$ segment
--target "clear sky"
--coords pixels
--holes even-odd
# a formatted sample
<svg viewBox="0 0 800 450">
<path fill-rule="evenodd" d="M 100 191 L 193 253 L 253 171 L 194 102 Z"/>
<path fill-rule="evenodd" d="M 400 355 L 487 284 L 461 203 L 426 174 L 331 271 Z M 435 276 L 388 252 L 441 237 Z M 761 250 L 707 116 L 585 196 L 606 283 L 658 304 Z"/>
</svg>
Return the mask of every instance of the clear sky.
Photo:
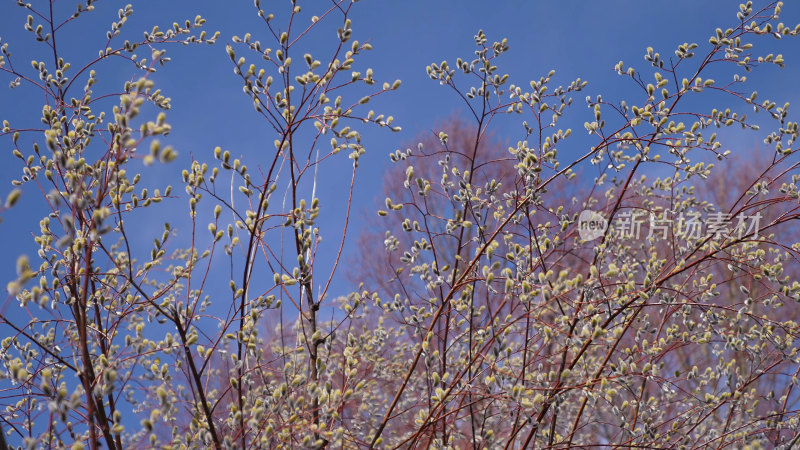
<svg viewBox="0 0 800 450">
<path fill-rule="evenodd" d="M 511 74 L 511 82 L 524 86 L 555 68 L 555 84 L 566 84 L 578 77 L 590 82 L 586 92 L 579 94 L 564 123 L 583 135 L 582 122 L 593 119 L 582 97 L 602 93 L 607 100 L 618 100 L 636 95 L 632 83 L 611 70 L 618 60 L 645 70 L 644 50 L 648 45 L 665 55 L 671 55 L 678 44 L 697 41 L 703 47 L 715 28 L 735 25 L 738 1 L 701 2 L 682 0 L 660 2 L 559 0 L 555 1 L 364 0 L 355 6 L 352 18 L 355 39 L 372 42 L 374 49 L 361 62 L 374 68 L 376 79 L 383 81 L 403 80 L 402 88 L 369 105 L 377 111 L 393 115 L 404 132 L 398 133 L 367 127 L 363 129 L 367 154 L 363 157 L 354 202 L 356 219 L 361 209 L 375 209 L 381 171 L 389 164 L 388 153 L 414 144 L 416 135 L 433 131 L 436 123 L 454 114 L 467 115 L 455 94 L 426 77 L 425 66 L 442 60 L 471 59 L 474 48 L 473 34 L 483 28 L 490 41 L 508 38 L 511 50 L 499 60 L 501 71 Z M 173 109 L 167 114 L 174 131 L 163 141 L 174 146 L 182 156 L 174 163 L 147 169 L 155 181 L 174 184 L 180 194 L 180 174 L 192 157 L 211 162 L 213 148 L 218 145 L 245 160 L 252 168 L 260 163 L 259 153 L 272 151 L 274 137 L 254 111 L 224 50 L 232 35 L 250 33 L 266 42 L 266 34 L 250 1 L 173 0 L 168 2 L 146 1 L 134 3 L 134 14 L 125 27 L 123 38 L 137 39 L 154 24 L 163 27 L 199 14 L 207 19 L 206 29 L 223 33 L 217 46 L 167 47 L 173 62 L 152 78 L 172 101 Z M 30 184 L 24 187 L 22 206 L 4 214 L 1 230 L 4 257 L 0 261 L 0 280 L 13 279 L 13 261 L 18 253 L 36 254 L 30 232 L 38 232 L 38 221 L 44 213 L 39 195 Z M 75 67 L 95 56 L 105 42 L 105 33 L 123 2 L 100 0 L 93 13 L 64 28 L 58 36 L 59 46 Z M 798 95 L 793 87 L 800 65 L 800 52 L 795 42 L 762 39 L 762 43 L 785 55 L 787 69 L 764 68 L 750 75 L 762 97 L 793 101 Z M 46 58 L 23 27 L 27 13 L 9 0 L 0 7 L 0 38 L 9 44 L 17 64 L 29 71 L 29 57 Z M 10 119 L 15 126 L 37 126 L 43 99 L 39 93 L 24 87 L 11 91 L 5 88 L 10 78 L 0 73 L 0 119 Z M 349 162 L 344 155 L 332 164 L 335 169 L 321 179 L 322 228 L 333 225 L 330 246 L 343 216 L 336 213 L 349 182 Z M 153 237 L 160 233 L 163 221 L 170 220 L 179 228 L 188 208 L 184 198 L 146 210 L 139 231 L 148 251 Z M 117 59 L 97 67 L 104 87 L 115 87 L 136 75 L 132 67 Z M 10 191 L 10 180 L 21 175 L 21 163 L 10 155 L 10 137 L 0 140 L 7 151 L 0 154 L 0 195 Z M 514 142 L 522 137 L 521 119 L 515 117 L 496 125 L 499 138 Z M 792 26 L 800 20 L 800 3 L 787 3 L 782 20 Z M 591 141 L 580 137 L 561 149 L 566 156 L 584 151 Z M 289 2 L 263 0 L 263 7 L 280 18 L 287 10 Z M 316 0 L 300 2 L 308 15 L 323 11 L 330 1 Z M 761 140 L 757 133 L 741 138 L 734 133 L 737 144 L 750 148 Z M 71 13 L 74 2 L 57 1 L 56 8 Z M 337 282 L 335 295 L 347 293 L 348 286 Z M 318 37 L 309 50 L 325 48 L 325 43 Z M 351 239 L 356 239 L 359 223 L 355 223 Z M 41 142 L 42 136 L 28 136 Z"/>
</svg>

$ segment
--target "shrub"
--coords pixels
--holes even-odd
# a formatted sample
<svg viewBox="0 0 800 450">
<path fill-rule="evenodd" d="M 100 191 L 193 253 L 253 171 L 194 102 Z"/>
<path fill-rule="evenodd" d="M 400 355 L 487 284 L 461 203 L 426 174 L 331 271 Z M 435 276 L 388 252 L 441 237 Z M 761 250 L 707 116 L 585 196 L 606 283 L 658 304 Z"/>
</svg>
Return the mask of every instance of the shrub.
<svg viewBox="0 0 800 450">
<path fill-rule="evenodd" d="M 55 45 L 62 26 L 94 10 L 90 0 L 63 20 L 50 8 L 19 3 L 31 12 L 25 27 L 49 52 L 53 62 L 32 61 L 32 71 L 3 45 L 0 70 L 11 77 L 11 88 L 29 89 L 45 101 L 39 127 L 3 122 L 24 172 L 14 183 L 41 190 L 40 206 L 47 209 L 36 238 L 37 258 L 19 257 L 17 279 L 7 286 L 20 308 L 0 314 L 5 336 L 0 347 L 5 372 L 3 426 L 12 443 L 32 447 L 408 447 L 538 448 L 607 445 L 656 448 L 774 446 L 792 447 L 798 441 L 797 422 L 798 245 L 793 225 L 798 218 L 797 123 L 789 120 L 788 108 L 745 92 L 746 73 L 761 65 L 783 66 L 783 56 L 755 54 L 758 37 L 794 38 L 800 30 L 779 23 L 780 3 L 740 5 L 737 21 L 702 44 L 684 43 L 668 58 L 648 47 L 643 70 L 618 63 L 614 69 L 635 86 L 629 98 L 586 97 L 593 116 L 584 126 L 596 143 L 577 157 L 564 157 L 574 132 L 558 125 L 587 83 L 579 79 L 558 86 L 554 71 L 523 85 L 499 68 L 509 42 L 475 34 L 475 57 L 429 65 L 428 75 L 463 98 L 467 120 L 453 120 L 408 149 L 390 154 L 397 167 L 384 178 L 386 198 L 364 241 L 348 240 L 353 188 L 363 148 L 361 134 L 369 125 L 399 131 L 391 116 L 370 110 L 369 101 L 399 88 L 400 80 L 379 80 L 359 62 L 372 45 L 355 40 L 349 13 L 356 3 L 336 0 L 309 21 L 296 0 L 285 14 L 271 13 L 254 1 L 266 44 L 248 32 L 224 48 L 258 116 L 275 136 L 271 152 L 240 160 L 218 146 L 212 163 L 194 158 L 176 189 L 147 177 L 150 164 L 172 162 L 178 153 L 168 145 L 170 100 L 158 90 L 150 74 L 169 61 L 165 49 L 172 44 L 216 43 L 220 33 L 206 33 L 202 17 L 145 33 L 143 40 L 118 42 L 133 7 L 121 9 L 98 56 L 73 68 Z M 352 161 L 343 229 L 320 226 L 319 192 L 340 152 Z M 742 111 L 752 109 L 771 120 L 761 159 L 729 161 L 717 128 L 759 129 Z M 189 205 L 187 219 L 164 226 L 148 251 L 136 224 L 149 217 L 147 208 L 162 202 Z M 102 75 L 94 67 L 113 58 L 127 60 L 141 74 L 118 90 L 93 92 Z M 525 137 L 504 150 L 490 127 L 500 115 L 520 116 Z M 350 295 L 334 297 L 331 282 L 344 274 L 364 282 Z M 714 92 L 720 108 L 699 112 L 693 99 Z M 333 261 L 319 262 L 321 237 L 337 242 Z M 309 51 L 311 39 L 325 39 L 326 53 Z M 10 193 L 5 207 L 13 207 L 21 194 Z M 344 254 L 357 264 L 339 267 Z"/>
</svg>

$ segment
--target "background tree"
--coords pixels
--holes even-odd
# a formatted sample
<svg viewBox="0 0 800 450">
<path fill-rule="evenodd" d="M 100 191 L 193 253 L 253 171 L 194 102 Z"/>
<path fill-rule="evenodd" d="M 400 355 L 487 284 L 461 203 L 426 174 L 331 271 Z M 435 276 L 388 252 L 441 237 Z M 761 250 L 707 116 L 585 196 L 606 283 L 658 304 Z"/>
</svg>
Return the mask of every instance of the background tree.
<svg viewBox="0 0 800 450">
<path fill-rule="evenodd" d="M 708 54 L 693 60 L 698 44 L 681 45 L 671 63 L 649 48 L 644 58 L 654 66 L 655 83 L 647 83 L 639 72 L 616 65 L 621 75 L 631 77 L 645 95 L 643 104 L 586 99 L 596 116 L 585 128 L 601 140 L 590 152 L 562 166 L 555 155 L 569 134 L 550 131 L 568 101 L 559 97 L 581 86 L 546 90 L 550 77 L 531 82 L 531 93 L 513 85 L 502 91 L 506 77 L 497 71 L 494 60 L 505 48 L 503 41 L 489 46 L 482 35 L 476 36 L 478 60 L 429 66 L 431 77 L 455 89 L 459 71 L 469 80 L 461 91 L 480 128 L 498 113 L 526 111 L 540 127 L 525 126 L 529 139 L 513 148 L 519 176 L 512 189 L 493 191 L 472 182 L 473 172 L 462 166 L 452 179 L 407 179 L 407 184 L 423 198 L 403 205 L 402 221 L 422 208 L 430 196 L 443 195 L 463 208 L 448 216 L 425 213 L 425 228 L 405 227 L 416 243 L 403 248 L 390 236 L 387 250 L 402 252 L 406 271 L 419 276 L 428 290 L 412 293 L 420 301 L 429 299 L 432 306 L 412 309 L 412 322 L 428 325 L 408 336 L 420 336 L 402 383 L 375 434 L 409 445 L 531 445 L 535 447 L 605 443 L 659 447 L 696 443 L 724 446 L 768 439 L 774 446 L 795 439 L 795 434 L 781 431 L 790 426 L 795 404 L 791 384 L 782 384 L 780 400 L 772 388 L 797 352 L 789 349 L 796 333 L 793 309 L 796 248 L 774 237 L 787 235 L 782 226 L 797 218 L 793 184 L 782 184 L 779 196 L 763 197 L 797 167 L 790 148 L 796 137 L 795 124 L 786 122 L 786 109 L 738 92 L 743 76 L 737 73 L 733 83 L 720 86 L 700 76 L 712 66 L 727 64 L 742 72 L 751 70 L 753 62 L 782 62 L 780 57 L 751 57 L 747 35 L 775 33 L 774 15 L 781 5 L 755 12 L 748 3 L 739 10 L 740 25 L 710 37 Z M 763 174 L 734 197 L 740 201 L 721 207 L 728 218 L 740 219 L 771 210 L 758 238 L 732 228 L 717 232 L 690 233 L 677 217 L 720 210 L 696 196 L 692 185 L 710 176 L 712 167 L 702 153 L 724 160 L 717 135 L 706 129 L 737 124 L 750 128 L 745 116 L 725 108 L 703 113 L 680 109 L 683 99 L 707 91 L 724 92 L 772 115 L 780 127 L 765 140 L 776 148 Z M 600 195 L 564 207 L 561 223 L 533 217 L 526 207 L 546 202 L 543 191 L 586 159 L 604 168 L 594 184 Z M 642 209 L 668 225 L 664 238 L 631 239 L 616 219 Z M 589 245 L 576 234 L 577 213 L 584 208 L 599 209 L 614 223 L 599 244 Z M 467 259 L 439 249 L 424 238 L 434 229 L 436 221 L 458 243 L 471 239 L 478 250 Z M 473 321 L 475 285 L 501 295 L 495 310 L 509 309 L 483 323 Z M 416 431 L 397 430 L 391 426 L 402 413 L 417 416 Z M 430 376 L 438 386 L 428 402 L 419 396 L 431 367 L 441 367 Z M 745 281 L 751 277 L 764 292 L 756 301 Z M 711 281 L 719 266 L 741 274 Z M 443 328 L 457 338 L 447 341 L 445 353 L 439 350 Z M 586 264 L 565 264 L 564 252 Z M 403 309 L 402 302 L 385 302 L 384 309 Z M 605 124 L 609 110 L 618 121 L 614 128 Z M 484 211 L 491 211 L 494 220 L 483 226 Z M 470 408 L 480 403 L 478 422 Z M 780 24 L 780 37 L 792 32 Z M 474 237 L 464 231 L 475 226 L 478 232 Z M 690 369 L 680 357 L 692 356 Z M 662 175 L 648 182 L 647 172 Z"/>
</svg>

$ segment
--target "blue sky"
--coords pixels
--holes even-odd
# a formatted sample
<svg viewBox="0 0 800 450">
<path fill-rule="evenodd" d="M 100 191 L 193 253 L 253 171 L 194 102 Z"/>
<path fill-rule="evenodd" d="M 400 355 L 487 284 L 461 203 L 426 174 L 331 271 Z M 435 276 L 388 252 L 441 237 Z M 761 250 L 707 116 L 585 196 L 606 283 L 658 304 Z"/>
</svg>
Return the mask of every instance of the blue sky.
<svg viewBox="0 0 800 450">
<path fill-rule="evenodd" d="M 376 79 L 383 81 L 403 80 L 402 88 L 369 104 L 378 112 L 393 115 L 403 130 L 400 134 L 369 127 L 362 129 L 367 150 L 357 176 L 354 219 L 362 209 L 376 209 L 383 199 L 374 199 L 390 152 L 414 144 L 416 135 L 433 131 L 436 123 L 454 114 L 467 115 L 455 94 L 426 77 L 425 66 L 442 60 L 471 59 L 474 48 L 473 35 L 482 28 L 491 41 L 508 38 L 511 50 L 499 60 L 501 71 L 511 74 L 511 82 L 524 86 L 555 68 L 555 84 L 566 84 L 578 77 L 590 82 L 585 92 L 578 95 L 562 126 L 570 126 L 583 137 L 583 122 L 593 119 L 582 97 L 602 93 L 607 100 L 638 98 L 632 83 L 611 69 L 619 59 L 640 69 L 648 69 L 642 56 L 647 45 L 668 56 L 682 42 L 698 42 L 702 49 L 715 28 L 733 26 L 739 1 L 700 2 L 684 0 L 665 2 L 615 1 L 482 1 L 362 0 L 352 11 L 354 39 L 371 42 L 375 48 L 362 59 L 360 68 L 374 67 Z M 253 110 L 251 100 L 243 94 L 224 49 L 232 36 L 252 32 L 255 38 L 268 39 L 250 1 L 173 1 L 167 2 L 144 1 L 134 4 L 134 14 L 125 27 L 123 38 L 137 39 L 154 24 L 163 27 L 199 14 L 207 19 L 206 29 L 223 33 L 217 46 L 167 47 L 173 62 L 152 78 L 172 101 L 173 109 L 167 114 L 174 131 L 162 142 L 173 145 L 182 155 L 175 163 L 148 169 L 151 179 L 162 185 L 170 182 L 180 194 L 180 174 L 191 158 L 211 162 L 213 149 L 217 144 L 254 167 L 259 164 L 259 152 L 272 151 L 273 135 Z M 36 254 L 30 233 L 37 231 L 42 212 L 38 195 L 30 185 L 25 187 L 21 206 L 3 215 L 1 243 L 5 257 L 0 262 L 0 279 L 14 278 L 13 262 L 18 253 Z M 58 37 L 59 46 L 75 68 L 94 56 L 105 41 L 105 33 L 118 10 L 127 2 L 98 1 L 95 12 L 64 28 Z M 796 43 L 763 39 L 758 41 L 786 57 L 786 70 L 766 67 L 749 75 L 763 98 L 792 100 L 798 96 L 792 87 L 800 64 L 800 54 Z M 343 156 L 331 162 L 329 175 L 321 178 L 322 229 L 330 228 L 327 245 L 334 245 L 343 215 L 337 210 L 348 185 L 350 161 Z M 0 38 L 10 44 L 17 65 L 29 71 L 28 54 L 45 59 L 23 26 L 27 13 L 8 0 L 0 13 Z M 10 91 L 4 87 L 10 79 L 4 75 L 0 89 L 0 119 L 10 118 L 15 126 L 36 125 L 41 111 L 42 96 L 27 87 Z M 153 237 L 159 235 L 164 221 L 169 219 L 178 229 L 188 210 L 183 198 L 146 211 L 138 231 L 149 249 Z M 135 76 L 133 68 L 120 60 L 99 66 L 100 89 L 110 89 Z M 1 195 L 12 189 L 8 181 L 21 175 L 21 163 L 10 155 L 10 139 L 6 136 L 0 162 Z M 515 142 L 523 136 L 520 117 L 513 117 L 496 124 L 499 138 Z M 580 137 L 567 143 L 561 154 L 572 155 L 584 150 L 593 141 Z M 800 5 L 791 3 L 784 7 L 783 21 L 792 25 L 800 20 Z M 262 7 L 281 18 L 290 2 L 265 0 Z M 736 144 L 751 148 L 760 141 L 760 134 L 732 135 Z M 316 0 L 300 3 L 309 15 L 324 10 L 329 1 Z M 311 52 L 325 48 L 324 35 L 311 42 Z M 342 282 L 336 283 L 334 295 L 346 294 L 349 287 Z M 56 2 L 56 8 L 70 13 L 75 4 Z M 353 243 L 360 225 L 356 222 L 350 236 Z M 40 141 L 42 136 L 27 136 Z"/>
</svg>

